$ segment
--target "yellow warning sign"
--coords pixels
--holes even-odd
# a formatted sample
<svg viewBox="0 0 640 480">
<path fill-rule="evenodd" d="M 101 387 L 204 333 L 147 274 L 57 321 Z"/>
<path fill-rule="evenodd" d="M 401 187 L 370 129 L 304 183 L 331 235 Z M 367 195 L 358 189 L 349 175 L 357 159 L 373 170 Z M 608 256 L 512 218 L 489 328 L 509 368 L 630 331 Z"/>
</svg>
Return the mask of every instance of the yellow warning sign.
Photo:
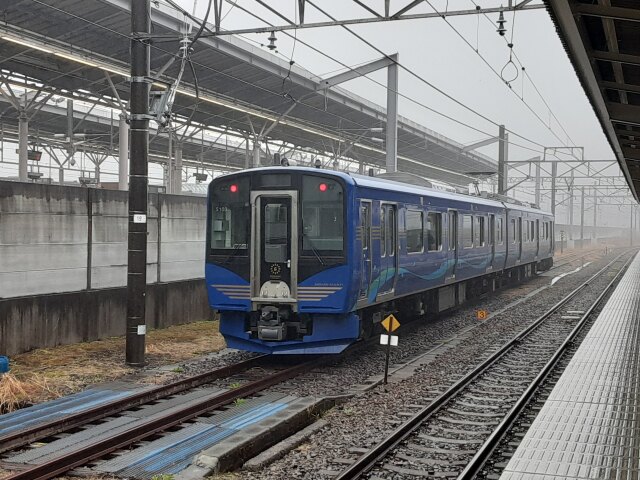
<svg viewBox="0 0 640 480">
<path fill-rule="evenodd" d="M 389 332 L 394 332 L 400 326 L 400 322 L 397 320 L 393 314 L 390 314 L 389 316 L 384 319 L 381 323 L 384 328 Z"/>
<path fill-rule="evenodd" d="M 475 313 L 477 313 L 477 319 L 479 320 L 483 320 L 487 319 L 488 315 L 488 312 L 485 310 L 479 310 Z"/>
</svg>

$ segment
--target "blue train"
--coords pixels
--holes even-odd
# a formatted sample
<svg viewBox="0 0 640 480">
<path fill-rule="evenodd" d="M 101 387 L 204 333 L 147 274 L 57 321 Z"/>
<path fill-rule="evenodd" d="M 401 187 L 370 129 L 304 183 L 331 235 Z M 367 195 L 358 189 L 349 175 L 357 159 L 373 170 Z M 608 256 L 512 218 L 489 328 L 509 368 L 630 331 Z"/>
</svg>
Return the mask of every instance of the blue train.
<svg viewBox="0 0 640 480">
<path fill-rule="evenodd" d="M 290 167 L 269 167 L 243 171 L 214 179 L 209 186 L 207 231 L 206 276 L 210 306 L 220 312 L 220 329 L 230 347 L 257 352 L 289 354 L 314 353 L 337 353 L 359 339 L 373 334 L 378 324 L 391 311 L 403 316 L 436 314 L 495 289 L 499 284 L 528 277 L 553 265 L 553 215 L 529 207 L 378 178 L 310 168 Z"/>
</svg>

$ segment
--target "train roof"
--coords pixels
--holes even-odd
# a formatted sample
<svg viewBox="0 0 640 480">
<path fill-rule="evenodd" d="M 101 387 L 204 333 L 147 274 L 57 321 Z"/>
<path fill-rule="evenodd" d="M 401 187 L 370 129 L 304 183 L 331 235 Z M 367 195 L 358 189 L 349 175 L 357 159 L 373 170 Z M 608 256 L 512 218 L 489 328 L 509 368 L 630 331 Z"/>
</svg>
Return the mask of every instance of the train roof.
<svg viewBox="0 0 640 480">
<path fill-rule="evenodd" d="M 398 191 L 398 187 L 401 187 L 403 192 L 419 195 L 427 195 L 431 197 L 446 199 L 454 201 L 470 202 L 481 205 L 490 206 L 498 208 L 505 208 L 553 216 L 551 212 L 546 211 L 513 203 L 504 202 L 466 194 L 448 192 L 432 188 L 414 185 L 398 181 L 356 174 L 348 174 L 344 172 L 336 171 L 332 170 L 293 166 L 285 167 L 274 166 L 272 167 L 261 167 L 250 170 L 253 171 L 285 171 L 289 170 L 300 171 L 311 173 L 321 173 L 325 175 L 331 175 L 340 178 L 347 183 L 352 185 L 369 188 Z M 241 173 L 247 173 L 246 169 Z M 231 175 L 241 172 L 235 172 Z"/>
</svg>

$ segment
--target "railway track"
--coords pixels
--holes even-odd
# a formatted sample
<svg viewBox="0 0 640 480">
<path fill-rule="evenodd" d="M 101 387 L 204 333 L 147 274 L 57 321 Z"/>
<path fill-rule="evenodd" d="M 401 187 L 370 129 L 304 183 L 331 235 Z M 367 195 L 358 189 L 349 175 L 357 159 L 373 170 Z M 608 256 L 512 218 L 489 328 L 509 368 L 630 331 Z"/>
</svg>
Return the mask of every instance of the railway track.
<svg viewBox="0 0 640 480">
<path fill-rule="evenodd" d="M 315 358 L 302 364 L 276 372 L 254 381 L 247 381 L 255 377 L 255 367 L 263 367 L 269 355 L 262 355 L 208 372 L 154 388 L 56 420 L 18 431 L 0 437 L 0 452 L 14 450 L 80 426 L 94 423 L 106 418 L 116 416 L 131 409 L 171 396 L 181 394 L 198 387 L 218 381 L 223 382 L 232 377 L 241 377 L 243 385 L 199 404 L 146 424 L 138 426 L 115 437 L 92 443 L 64 457 L 58 458 L 36 467 L 20 471 L 7 478 L 51 478 L 163 431 L 208 412 L 215 410 L 236 400 L 256 393 L 322 365 L 328 360 L 335 361 L 336 356 Z M 377 337 L 373 341 L 363 342 L 346 351 L 343 355 L 365 347 L 371 343 L 377 343 Z"/>
<path fill-rule="evenodd" d="M 20 430 L 4 435 L 0 435 L 0 453 L 15 449 L 50 436 L 84 425 L 163 398 L 182 393 L 197 387 L 244 372 L 250 369 L 261 365 L 268 355 L 262 355 L 240 362 L 219 368 L 212 371 L 186 378 L 117 400 L 58 419 L 36 425 L 30 428 Z"/>
<path fill-rule="evenodd" d="M 10 470 L 20 470 L 2 480 L 34 479 L 43 480 L 52 478 L 134 444 L 152 436 L 171 429 L 193 419 L 219 409 L 237 400 L 248 397 L 319 366 L 330 360 L 334 360 L 335 356 L 320 356 L 268 373 L 263 373 L 258 379 L 248 381 L 214 396 L 207 396 L 196 402 L 186 402 L 184 406 L 161 415 L 155 415 L 146 420 L 118 433 L 89 443 L 44 463 L 31 467 L 11 465 L 10 461 L 4 464 Z M 255 377 L 255 373 L 247 375 L 255 367 L 265 368 L 265 361 L 270 355 L 263 355 L 165 385 L 57 420 L 0 437 L 0 449 L 4 452 L 22 447 L 55 434 L 68 431 L 78 426 L 91 424 L 126 412 L 131 409 L 163 398 L 182 393 L 218 380 L 233 379 L 244 376 Z"/>
<path fill-rule="evenodd" d="M 416 411 L 407 413 L 411 417 L 379 443 L 364 453 L 335 478 L 339 480 L 366 478 L 429 477 L 470 479 L 476 476 L 501 440 L 543 382 L 572 345 L 573 341 L 614 286 L 633 256 L 623 253 L 617 257 L 547 311 L 511 340 L 498 348 L 485 360 L 426 406 L 414 406 Z M 612 272 L 616 272 L 604 290 L 598 295 L 588 287 L 596 280 Z"/>
<path fill-rule="evenodd" d="M 563 256 L 560 263 L 554 264 L 549 270 L 557 269 L 565 266 L 570 265 L 579 260 L 592 256 L 595 250 L 592 250 L 588 252 L 581 251 L 579 252 L 574 252 Z"/>
</svg>

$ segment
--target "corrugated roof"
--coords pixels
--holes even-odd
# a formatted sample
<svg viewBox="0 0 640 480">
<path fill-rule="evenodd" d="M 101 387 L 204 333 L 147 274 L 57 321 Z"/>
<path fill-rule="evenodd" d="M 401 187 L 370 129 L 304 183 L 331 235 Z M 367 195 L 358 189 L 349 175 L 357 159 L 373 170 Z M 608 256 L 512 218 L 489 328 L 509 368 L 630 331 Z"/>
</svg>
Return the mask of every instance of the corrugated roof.
<svg viewBox="0 0 640 480">
<path fill-rule="evenodd" d="M 640 3 L 636 0 L 544 0 L 550 15 L 571 62 L 608 140 L 618 160 L 620 167 L 635 198 L 639 201 L 640 185 Z"/>
<path fill-rule="evenodd" d="M 200 102 L 193 120 L 217 127 L 229 127 L 246 132 L 259 131 L 292 106 L 292 97 L 298 102 L 285 121 L 274 127 L 270 134 L 271 138 L 288 142 L 303 148 L 325 151 L 342 148 L 366 129 L 385 125 L 385 109 L 339 87 L 331 89 L 327 93 L 316 91 L 322 80 L 310 73 L 240 39 L 226 36 L 222 38 L 202 38 L 196 46 L 192 58 L 203 96 L 210 100 Z M 104 73 L 105 68 L 126 73 L 128 69 L 130 16 L 128 0 L 0 0 L 3 22 L 0 26 L 0 35 L 38 45 L 40 49 L 30 49 L 14 41 L 0 40 L 0 54 L 4 71 L 17 72 L 56 88 L 68 91 L 85 91 L 95 95 L 112 95 Z M 461 173 L 497 171 L 496 163 L 488 157 L 477 152 L 463 152 L 462 145 L 410 120 L 401 118 L 399 122 L 398 139 L 399 170 L 431 176 L 455 184 L 468 183 L 469 178 L 445 170 Z M 153 43 L 151 69 L 156 72 L 178 51 L 177 34 L 182 25 L 182 19 L 154 7 L 152 14 L 154 34 L 166 37 Z M 364 136 L 350 152 L 352 158 L 383 166 L 386 158 L 379 146 Z M 193 96 L 177 95 L 174 112 L 188 115 L 194 104 Z M 128 81 L 123 75 L 111 74 L 121 99 L 127 100 L 129 96 Z M 175 78 L 179 62 L 174 62 L 165 72 L 167 79 Z M 193 82 L 188 71 L 185 75 L 185 89 L 192 92 Z M 77 61 L 78 56 L 87 60 L 84 64 Z M 65 58 L 65 53 L 77 60 Z"/>
</svg>

